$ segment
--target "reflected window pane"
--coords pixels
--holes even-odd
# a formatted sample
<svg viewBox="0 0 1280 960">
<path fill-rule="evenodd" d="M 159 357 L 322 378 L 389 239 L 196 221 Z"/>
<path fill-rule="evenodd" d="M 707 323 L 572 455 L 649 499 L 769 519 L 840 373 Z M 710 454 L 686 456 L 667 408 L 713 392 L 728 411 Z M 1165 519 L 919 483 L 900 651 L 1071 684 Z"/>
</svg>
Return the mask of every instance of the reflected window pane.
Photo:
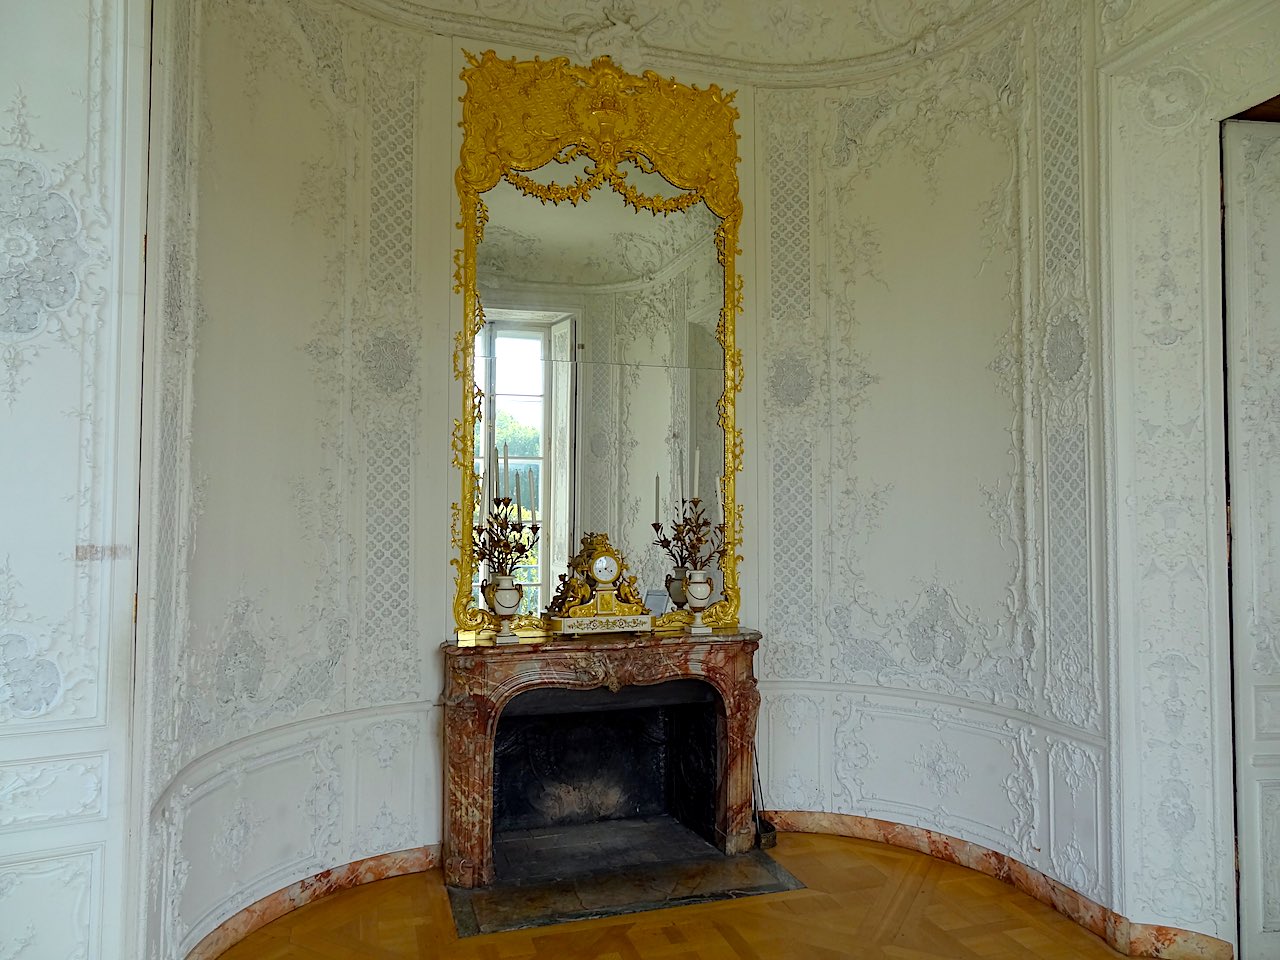
<svg viewBox="0 0 1280 960">
<path fill-rule="evenodd" d="M 524 519 L 529 520 L 534 514 L 541 515 L 541 503 L 540 492 L 542 465 L 540 461 L 528 460 L 518 460 L 513 456 L 510 461 L 510 467 L 513 489 L 517 472 L 520 478 L 521 502 L 525 509 Z"/>
<path fill-rule="evenodd" d="M 538 615 L 541 611 L 541 594 L 540 587 L 536 586 L 526 586 L 525 589 L 519 612 L 522 614 L 533 615 Z"/>
<path fill-rule="evenodd" d="M 500 454 L 506 445 L 506 450 L 510 458 L 540 456 L 542 452 L 543 414 L 543 402 L 541 397 L 516 397 L 499 395 L 495 398 L 497 410 L 495 420 L 495 441 Z"/>
<path fill-rule="evenodd" d="M 541 396 L 543 392 L 542 336 L 538 335 L 530 337 L 501 334 L 496 337 L 495 347 L 496 359 L 496 392 L 500 394 L 534 396 Z"/>
</svg>

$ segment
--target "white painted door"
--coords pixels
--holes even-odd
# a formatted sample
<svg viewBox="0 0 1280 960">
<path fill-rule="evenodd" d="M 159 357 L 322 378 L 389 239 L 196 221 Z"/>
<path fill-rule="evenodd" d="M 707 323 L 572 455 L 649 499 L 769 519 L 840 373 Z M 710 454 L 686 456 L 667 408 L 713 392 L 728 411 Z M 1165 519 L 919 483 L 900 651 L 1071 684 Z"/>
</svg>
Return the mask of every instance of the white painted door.
<svg viewBox="0 0 1280 960">
<path fill-rule="evenodd" d="M 1224 125 L 1226 312 L 1229 454 L 1231 500 L 1236 762 L 1242 960 L 1280 957 L 1280 124 L 1231 122 Z"/>
<path fill-rule="evenodd" d="M 37 4 L 0 0 L 0 958 L 7 960 L 119 960 L 130 956 L 132 851 L 128 842 L 134 574 L 136 559 L 143 199 L 149 4 L 144 0 L 64 0 Z"/>
</svg>

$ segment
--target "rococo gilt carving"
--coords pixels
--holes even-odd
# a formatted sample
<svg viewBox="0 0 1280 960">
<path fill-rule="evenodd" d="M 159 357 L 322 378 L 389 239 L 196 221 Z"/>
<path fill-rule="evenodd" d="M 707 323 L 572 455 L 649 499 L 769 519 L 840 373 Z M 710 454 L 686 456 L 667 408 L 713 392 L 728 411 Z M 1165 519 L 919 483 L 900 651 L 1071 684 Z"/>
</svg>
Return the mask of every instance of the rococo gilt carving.
<svg viewBox="0 0 1280 960">
<path fill-rule="evenodd" d="M 733 97 L 714 85 L 702 90 L 647 72 L 638 76 L 627 73 L 606 57 L 596 58 L 588 68 L 565 60 L 500 60 L 491 50 L 478 57 L 468 54 L 462 115 L 463 141 L 456 180 L 461 212 L 462 247 L 455 255 L 455 290 L 463 299 L 463 323 L 455 338 L 454 373 L 463 390 L 462 415 L 455 421 L 452 441 L 453 463 L 461 473 L 461 495 L 453 507 L 452 537 L 457 550 L 454 616 L 460 642 L 472 642 L 498 626 L 494 614 L 475 603 L 472 587 L 479 562 L 470 535 L 483 491 L 476 465 L 476 427 L 482 416 L 483 395 L 476 385 L 475 338 L 486 322 L 477 281 L 477 254 L 490 214 L 483 195 L 503 181 L 543 205 L 579 205 L 597 191 L 617 193 L 629 208 L 658 216 L 679 213 L 704 202 L 717 219 L 714 250 L 723 274 L 723 298 L 714 334 L 723 352 L 723 389 L 716 408 L 723 437 L 725 543 L 721 560 L 722 598 L 705 610 L 704 623 L 716 627 L 736 626 L 740 604 L 737 546 L 741 542 L 742 516 L 735 495 L 735 479 L 742 462 L 742 434 L 735 424 L 735 401 L 742 384 L 742 359 L 734 337 L 742 286 L 735 267 L 742 211 L 737 170 L 739 161 Z M 643 192 L 628 175 L 657 174 L 675 188 L 671 196 Z M 528 614 L 516 617 L 513 626 L 528 640 L 547 633 L 546 618 Z M 657 629 L 683 629 L 692 620 L 688 611 L 673 611 L 656 618 Z M 529 173 L 554 162 L 569 172 L 562 183 L 533 177 Z"/>
</svg>

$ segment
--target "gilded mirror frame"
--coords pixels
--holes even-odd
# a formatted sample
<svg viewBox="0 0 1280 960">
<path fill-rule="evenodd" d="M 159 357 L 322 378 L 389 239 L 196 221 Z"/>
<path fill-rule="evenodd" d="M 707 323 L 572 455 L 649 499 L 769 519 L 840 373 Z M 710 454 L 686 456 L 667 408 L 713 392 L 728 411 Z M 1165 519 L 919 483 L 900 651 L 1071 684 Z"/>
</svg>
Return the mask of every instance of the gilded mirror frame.
<svg viewBox="0 0 1280 960">
<path fill-rule="evenodd" d="M 742 467 L 743 439 L 735 419 L 736 398 L 742 387 L 742 355 L 736 344 L 735 325 L 742 301 L 742 283 L 735 270 L 742 205 L 739 193 L 736 121 L 739 116 L 730 93 L 684 85 L 648 71 L 639 76 L 626 73 L 606 57 L 595 58 L 590 67 L 575 66 L 567 59 L 502 60 L 491 50 L 477 58 L 468 52 L 462 116 L 463 143 L 455 181 L 460 203 L 463 247 L 455 253 L 455 290 L 463 299 L 463 324 L 455 339 L 453 374 L 462 386 L 462 417 L 453 422 L 452 459 L 461 476 L 460 499 L 452 505 L 452 540 L 457 553 L 454 617 L 460 643 L 481 643 L 480 635 L 497 627 L 497 617 L 474 603 L 471 590 L 478 563 L 470 535 L 480 494 L 480 478 L 475 469 L 475 428 L 481 416 L 482 394 L 474 379 L 476 336 L 485 323 L 477 286 L 477 252 L 488 216 L 482 195 L 505 179 L 523 193 L 547 203 L 580 203 L 595 189 L 614 189 L 633 208 L 654 213 L 678 212 L 702 201 L 720 220 L 715 239 L 718 262 L 723 269 L 723 302 L 715 332 L 724 357 L 723 391 L 718 402 L 718 421 L 723 431 L 725 547 L 720 563 L 723 597 L 704 612 L 704 622 L 716 628 L 736 628 L 740 606 L 738 567 L 743 523 L 734 480 Z M 641 195 L 627 183 L 618 163 L 630 161 L 646 172 L 656 172 L 684 193 L 671 198 Z M 553 162 L 565 164 L 584 158 L 591 162 L 585 173 L 566 185 L 540 183 L 524 175 Z M 542 616 L 521 616 L 512 626 L 529 640 L 547 634 Z M 689 612 L 675 611 L 657 618 L 657 629 L 679 629 L 692 621 Z"/>
</svg>

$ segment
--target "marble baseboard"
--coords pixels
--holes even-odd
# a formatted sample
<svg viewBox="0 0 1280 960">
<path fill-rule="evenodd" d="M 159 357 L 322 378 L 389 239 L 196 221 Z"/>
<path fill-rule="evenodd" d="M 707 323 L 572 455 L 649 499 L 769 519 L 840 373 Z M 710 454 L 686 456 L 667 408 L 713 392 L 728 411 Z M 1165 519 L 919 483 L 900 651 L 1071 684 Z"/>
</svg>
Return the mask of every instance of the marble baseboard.
<svg viewBox="0 0 1280 960">
<path fill-rule="evenodd" d="M 186 960 L 213 960 L 254 931 L 297 908 L 341 890 L 378 880 L 430 870 L 439 865 L 439 844 L 383 854 L 335 867 L 299 881 L 262 898 L 226 920 L 202 939 L 187 956 Z"/>
<path fill-rule="evenodd" d="M 1010 884 L 1071 919 L 1128 956 L 1166 960 L 1231 960 L 1234 954 L 1231 943 L 1200 933 L 1177 928 L 1133 922 L 1019 861 L 976 844 L 922 828 L 855 815 L 799 811 L 765 811 L 765 815 L 780 831 L 827 834 L 869 840 L 909 849 L 973 869 Z"/>
</svg>

